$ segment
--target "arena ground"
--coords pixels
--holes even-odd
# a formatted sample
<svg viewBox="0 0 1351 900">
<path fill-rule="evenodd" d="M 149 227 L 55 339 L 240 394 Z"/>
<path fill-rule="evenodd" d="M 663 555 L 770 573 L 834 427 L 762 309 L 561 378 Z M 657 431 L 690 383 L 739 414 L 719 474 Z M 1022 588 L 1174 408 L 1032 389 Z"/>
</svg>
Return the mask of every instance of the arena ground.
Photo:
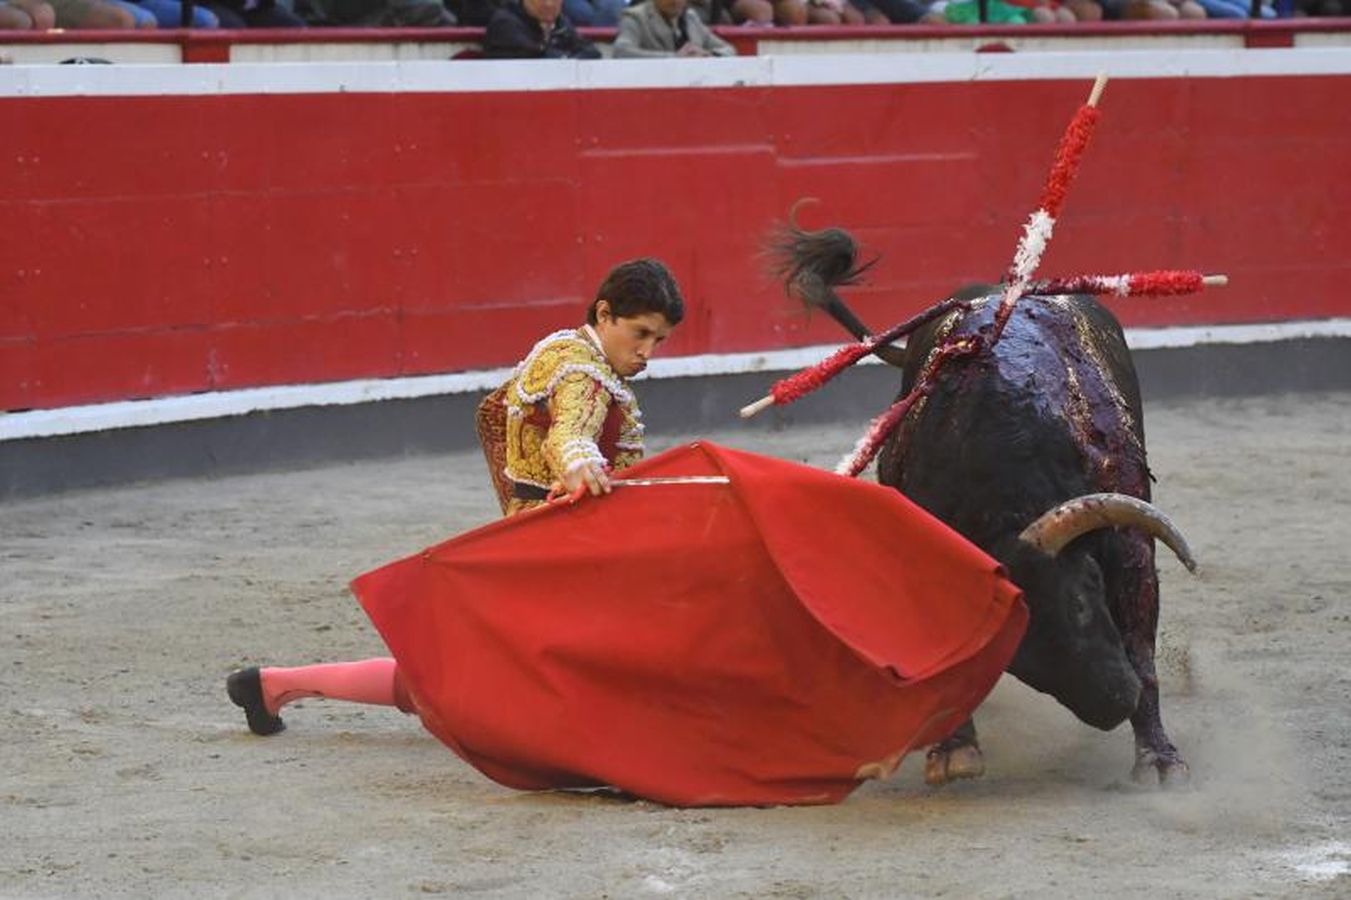
<svg viewBox="0 0 1351 900">
<path fill-rule="evenodd" d="M 284 473 L 173 481 L 23 500 L 0 506 L 0 751 L 0 896 L 392 897 L 447 893 L 493 897 L 1346 897 L 1351 890 L 1351 582 L 1346 566 L 1351 534 L 1351 392 L 1158 402 L 1146 412 L 1158 501 L 1187 533 L 1203 569 L 1197 579 L 1162 555 L 1164 719 L 1195 770 L 1192 789 L 1167 793 L 1130 784 L 1131 740 L 1125 729 L 1105 735 L 1078 724 L 1049 700 L 1006 678 L 978 716 L 990 769 L 984 780 L 931 790 L 912 756 L 890 782 L 867 784 L 837 807 L 679 810 L 602 794 L 521 794 L 490 783 L 396 711 L 312 701 L 288 709 L 288 731 L 268 740 L 251 736 L 222 691 L 225 673 L 243 664 L 344 659 L 381 653 L 381 643 L 344 587 L 351 576 L 494 517 L 483 464 L 476 453 L 403 458 Z M 720 432 L 714 440 L 828 466 L 855 440 L 859 425 Z M 655 434 L 658 449 L 690 436 Z"/>
</svg>

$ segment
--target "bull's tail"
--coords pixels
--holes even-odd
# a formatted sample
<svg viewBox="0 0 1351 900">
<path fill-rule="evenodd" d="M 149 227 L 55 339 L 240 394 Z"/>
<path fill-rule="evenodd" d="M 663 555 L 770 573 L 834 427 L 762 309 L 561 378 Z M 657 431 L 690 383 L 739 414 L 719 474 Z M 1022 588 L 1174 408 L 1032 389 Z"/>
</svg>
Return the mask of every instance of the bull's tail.
<svg viewBox="0 0 1351 900">
<path fill-rule="evenodd" d="M 858 262 L 858 247 L 852 236 L 841 228 L 806 231 L 795 222 L 796 204 L 787 223 L 775 229 L 769 240 L 768 250 L 775 276 L 783 281 L 785 293 L 812 308 L 821 309 L 857 339 L 862 340 L 872 333 L 835 292 L 835 287 L 858 283 L 877 258 L 862 263 Z M 901 348 L 889 347 L 878 348 L 877 355 L 893 365 L 904 366 L 904 352 Z"/>
</svg>

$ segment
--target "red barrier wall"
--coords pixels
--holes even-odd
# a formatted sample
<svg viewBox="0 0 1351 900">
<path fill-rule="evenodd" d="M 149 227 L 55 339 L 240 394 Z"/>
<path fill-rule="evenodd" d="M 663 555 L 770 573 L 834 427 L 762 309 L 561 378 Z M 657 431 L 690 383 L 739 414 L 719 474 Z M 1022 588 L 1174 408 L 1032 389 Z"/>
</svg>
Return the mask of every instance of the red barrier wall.
<svg viewBox="0 0 1351 900">
<path fill-rule="evenodd" d="M 849 293 L 864 318 L 880 327 L 928 305 L 961 281 L 997 278 L 1037 197 L 1062 128 L 1087 94 L 1087 81 L 1044 81 L 467 93 L 354 93 L 0 98 L 0 131 L 7 150 L 0 183 L 0 409 L 15 410 L 233 388 L 453 371 L 510 364 L 544 331 L 572 322 L 611 263 L 642 253 L 666 258 L 684 285 L 691 313 L 669 346 L 673 355 L 766 349 L 840 340 L 830 323 L 802 318 L 761 273 L 757 250 L 767 227 L 802 196 L 821 199 L 801 216 L 807 225 L 841 224 L 883 257 L 865 286 Z M 1045 275 L 1177 267 L 1229 273 L 1232 287 L 1187 299 L 1116 301 L 1122 320 L 1135 326 L 1351 316 L 1344 217 L 1351 204 L 1348 76 L 1113 80 L 1101 122 L 1041 270 Z"/>
</svg>

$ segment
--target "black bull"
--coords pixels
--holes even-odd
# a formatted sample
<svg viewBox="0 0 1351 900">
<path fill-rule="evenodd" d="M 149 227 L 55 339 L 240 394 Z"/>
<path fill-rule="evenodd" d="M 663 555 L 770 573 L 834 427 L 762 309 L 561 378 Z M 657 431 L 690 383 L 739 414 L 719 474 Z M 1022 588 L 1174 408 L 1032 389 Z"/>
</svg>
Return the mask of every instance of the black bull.
<svg viewBox="0 0 1351 900">
<path fill-rule="evenodd" d="M 877 463 L 880 482 L 895 487 L 1003 563 L 1024 594 L 1031 613 L 1028 631 L 1008 671 L 1035 689 L 1049 693 L 1086 723 L 1107 731 L 1129 718 L 1135 733 L 1137 780 L 1155 773 L 1162 782 L 1185 781 L 1189 770 L 1162 726 L 1154 657 L 1159 604 L 1153 537 L 1162 538 L 1192 567 L 1183 537 L 1152 507 L 1138 381 L 1119 323 L 1106 308 L 1087 296 L 1028 297 L 1020 299 L 998 341 L 972 356 L 951 358 L 883 447 Z M 852 243 L 833 230 L 815 236 L 793 230 L 781 248 L 783 268 L 792 292 L 822 307 L 860 338 L 865 328 L 830 289 L 854 276 Z M 911 390 L 935 348 L 964 335 L 990 334 L 999 300 L 994 290 L 980 285 L 961 292 L 970 304 L 938 318 L 911 334 L 903 353 L 878 354 L 904 368 L 902 395 Z M 980 774 L 984 767 L 970 722 L 930 752 L 925 776 L 933 783 Z"/>
</svg>

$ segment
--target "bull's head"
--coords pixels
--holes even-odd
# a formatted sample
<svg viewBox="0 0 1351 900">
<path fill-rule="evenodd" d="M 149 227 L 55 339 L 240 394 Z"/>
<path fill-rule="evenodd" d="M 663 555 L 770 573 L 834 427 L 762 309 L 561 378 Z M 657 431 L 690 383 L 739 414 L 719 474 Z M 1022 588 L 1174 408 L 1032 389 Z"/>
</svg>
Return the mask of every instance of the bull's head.
<svg viewBox="0 0 1351 900">
<path fill-rule="evenodd" d="M 1090 542 L 1075 539 L 1101 528 L 1136 527 L 1166 543 L 1192 572 L 1196 565 L 1184 538 L 1167 517 L 1145 501 L 1119 494 L 1093 494 L 1063 503 L 1035 520 L 1001 556 L 1015 581 L 1024 591 L 1031 613 L 1028 631 L 1008 670 L 1029 686 L 1052 695 L 1087 724 L 1106 730 L 1119 724 L 1137 710 L 1141 684 L 1108 607 L 1104 576 Z"/>
</svg>

